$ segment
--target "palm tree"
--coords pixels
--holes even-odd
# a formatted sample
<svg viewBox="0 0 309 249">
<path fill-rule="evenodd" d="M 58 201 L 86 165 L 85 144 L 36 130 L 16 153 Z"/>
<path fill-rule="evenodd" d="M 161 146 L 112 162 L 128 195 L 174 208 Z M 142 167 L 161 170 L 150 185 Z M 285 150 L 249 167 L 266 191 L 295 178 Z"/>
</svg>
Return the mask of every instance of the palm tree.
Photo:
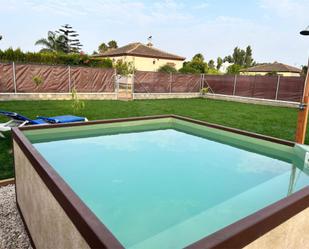
<svg viewBox="0 0 309 249">
<path fill-rule="evenodd" d="M 40 45 L 45 47 L 39 51 L 41 52 L 65 52 L 65 46 L 64 48 L 65 42 L 65 40 L 63 35 L 58 35 L 54 32 L 50 31 L 48 33 L 47 39 L 45 38 L 40 39 L 35 42 L 35 45 Z"/>
</svg>

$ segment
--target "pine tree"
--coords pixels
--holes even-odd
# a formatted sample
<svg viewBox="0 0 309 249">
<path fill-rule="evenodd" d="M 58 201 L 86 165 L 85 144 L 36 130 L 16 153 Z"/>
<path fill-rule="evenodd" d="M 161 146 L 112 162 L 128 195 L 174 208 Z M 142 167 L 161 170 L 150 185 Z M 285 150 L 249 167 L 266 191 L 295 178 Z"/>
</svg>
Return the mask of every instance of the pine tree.
<svg viewBox="0 0 309 249">
<path fill-rule="evenodd" d="M 63 27 L 59 29 L 59 30 L 55 32 L 59 34 L 63 37 L 64 37 L 64 41 L 59 42 L 62 47 L 64 52 L 67 53 L 76 53 L 80 52 L 82 45 L 77 37 L 80 35 L 75 31 L 73 29 L 69 24 L 66 24 L 60 27 Z"/>
</svg>

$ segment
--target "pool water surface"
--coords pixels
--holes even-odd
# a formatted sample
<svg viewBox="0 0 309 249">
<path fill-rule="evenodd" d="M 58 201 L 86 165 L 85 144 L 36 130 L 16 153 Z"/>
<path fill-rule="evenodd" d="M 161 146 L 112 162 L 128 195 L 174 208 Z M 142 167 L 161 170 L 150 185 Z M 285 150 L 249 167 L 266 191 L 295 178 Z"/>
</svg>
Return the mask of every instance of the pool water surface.
<svg viewBox="0 0 309 249">
<path fill-rule="evenodd" d="M 81 199 L 102 222 L 126 248 L 182 248 L 214 232 L 271 204 L 308 185 L 309 177 L 301 169 L 302 165 L 299 165 L 292 160 L 281 160 L 258 153 L 173 129 L 160 129 L 138 132 L 123 133 L 32 143 L 35 147 Z"/>
</svg>

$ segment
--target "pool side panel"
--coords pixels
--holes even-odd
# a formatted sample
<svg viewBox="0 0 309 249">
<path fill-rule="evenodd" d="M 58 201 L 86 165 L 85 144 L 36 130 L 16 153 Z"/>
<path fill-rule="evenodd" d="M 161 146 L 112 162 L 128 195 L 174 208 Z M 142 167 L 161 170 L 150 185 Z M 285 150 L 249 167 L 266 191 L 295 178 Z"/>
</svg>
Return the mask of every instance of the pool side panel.
<svg viewBox="0 0 309 249">
<path fill-rule="evenodd" d="M 280 200 L 279 201 L 260 210 L 228 226 L 186 247 L 188 249 L 201 249 L 210 248 L 214 249 L 231 248 L 241 248 L 247 245 L 278 226 L 281 224 L 309 207 L 309 187 L 306 187 L 289 196 Z M 297 238 L 300 235 L 296 232 L 290 235 Z M 309 217 L 306 217 L 307 222 Z"/>
<path fill-rule="evenodd" d="M 17 200 L 18 205 L 28 229 L 34 244 L 38 248 L 90 248 L 87 243 L 76 228 L 57 201 L 53 196 L 40 177 L 33 168 L 30 162 L 26 157 L 18 145 L 14 141 L 14 147 L 16 178 Z"/>
<path fill-rule="evenodd" d="M 31 143 L 36 143 L 52 141 L 71 139 L 77 139 L 87 137 L 93 137 L 107 135 L 126 133 L 136 132 L 140 132 L 152 130 L 171 129 L 172 127 L 172 118 L 161 118 L 163 119 L 147 120 L 139 120 L 133 121 L 112 123 L 85 125 L 69 127 L 59 127 L 56 129 L 47 129 L 29 130 L 23 131 L 23 134 L 29 139 Z"/>
<path fill-rule="evenodd" d="M 307 248 L 309 239 L 309 208 L 307 208 L 272 230 L 251 243 L 243 249 L 254 249 L 269 248 L 271 244 L 271 249 L 294 248 Z"/>
<path fill-rule="evenodd" d="M 15 165 L 15 175 L 17 202 L 36 247 L 42 248 L 40 239 L 42 236 L 44 244 L 43 248 L 118 248 L 124 248 L 121 244 L 78 197 L 56 172 L 52 168 L 30 143 L 18 128 L 13 128 L 14 157 Z M 58 238 L 66 237 L 68 241 L 80 243 L 77 247 L 72 243 L 67 247 L 63 247 L 61 243 L 57 246 L 53 246 L 54 240 L 60 240 Z M 57 233 L 57 231 L 63 231 L 62 226 L 69 228 L 69 235 L 62 236 L 67 233 Z M 58 234 L 53 237 L 49 237 L 51 234 Z M 53 209 L 49 211 L 49 204 Z M 51 243 L 51 247 L 45 246 Z M 45 192 L 42 194 L 40 189 Z M 61 241 L 62 244 L 67 241 Z M 54 224 L 49 222 L 57 222 Z M 44 212 L 41 212 L 41 207 Z"/>
<path fill-rule="evenodd" d="M 201 125 L 187 121 L 176 119 L 174 119 L 173 125 L 176 130 L 198 136 L 206 138 L 206 139 L 218 142 L 252 152 L 261 154 L 278 159 L 290 162 L 293 157 L 294 153 L 293 147 L 288 146 L 284 144 L 277 143 L 271 142 L 267 140 L 259 139 L 247 136 L 240 134 Z"/>
<path fill-rule="evenodd" d="M 209 127 L 214 128 L 221 130 L 238 134 L 243 135 L 250 137 L 264 140 L 293 147 L 295 143 L 291 141 L 281 139 L 269 136 L 259 134 L 242 130 L 238 129 L 215 124 L 199 120 L 194 119 L 173 114 L 173 115 L 170 116 L 176 119 L 186 121 L 197 124 Z"/>
</svg>

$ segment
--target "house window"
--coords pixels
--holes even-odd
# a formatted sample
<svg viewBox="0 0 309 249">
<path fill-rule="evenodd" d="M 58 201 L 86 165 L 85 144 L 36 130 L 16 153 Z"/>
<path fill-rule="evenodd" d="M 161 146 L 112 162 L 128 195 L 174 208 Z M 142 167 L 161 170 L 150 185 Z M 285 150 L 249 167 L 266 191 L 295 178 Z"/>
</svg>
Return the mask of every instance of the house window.
<svg viewBox="0 0 309 249">
<path fill-rule="evenodd" d="M 154 58 L 153 63 L 154 65 L 156 62 Z"/>
</svg>

